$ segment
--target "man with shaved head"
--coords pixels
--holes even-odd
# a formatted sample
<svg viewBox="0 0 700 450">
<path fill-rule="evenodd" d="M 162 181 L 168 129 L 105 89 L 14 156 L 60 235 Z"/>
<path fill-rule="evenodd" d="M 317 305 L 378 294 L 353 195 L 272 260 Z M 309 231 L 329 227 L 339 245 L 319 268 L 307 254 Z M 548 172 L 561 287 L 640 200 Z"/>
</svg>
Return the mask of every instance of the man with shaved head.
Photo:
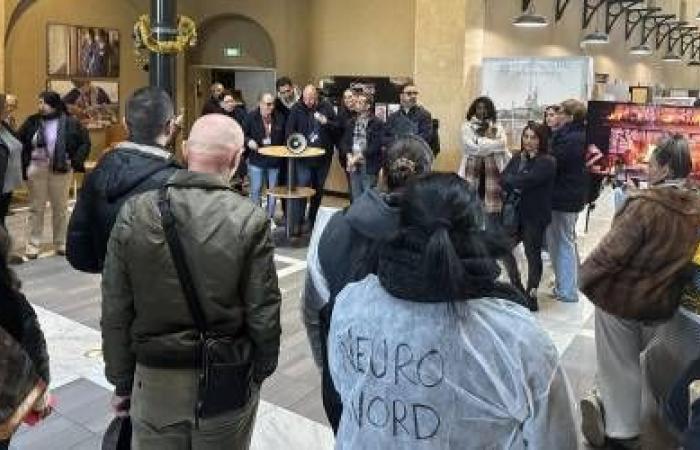
<svg viewBox="0 0 700 450">
<path fill-rule="evenodd" d="M 223 114 L 224 112 L 221 103 L 224 97 L 225 89 L 224 85 L 220 82 L 216 82 L 211 85 L 210 90 L 210 97 L 203 107 L 201 115 L 214 114 Z"/>
<path fill-rule="evenodd" d="M 276 369 L 280 339 L 280 293 L 273 259 L 274 253 L 266 212 L 228 188 L 229 177 L 239 164 L 244 137 L 241 127 L 225 115 L 212 114 L 201 117 L 193 126 L 183 152 L 189 169 L 177 171 L 160 190 L 133 197 L 122 207 L 109 241 L 102 282 L 102 332 L 106 377 L 115 387 L 113 405 L 117 414 L 129 414 L 132 418 L 134 447 L 142 450 L 181 449 L 203 450 L 228 448 L 245 449 L 249 446 L 259 398 L 260 385 Z M 224 365 L 224 371 L 205 372 L 204 355 Z M 205 394 L 212 385 L 226 388 L 225 394 L 213 398 Z M 195 321 L 192 304 L 199 304 L 203 318 Z M 212 337 L 229 341 L 222 347 L 212 346 Z"/>
<path fill-rule="evenodd" d="M 322 148 L 325 152 L 324 156 L 301 159 L 296 165 L 296 182 L 298 186 L 310 186 L 316 191 L 310 202 L 307 225 L 302 228 L 312 230 L 323 195 L 323 190 L 330 167 L 333 155 L 334 137 L 339 125 L 333 108 L 328 102 L 319 100 L 318 90 L 312 85 L 307 85 L 303 90 L 301 100 L 292 107 L 286 125 L 286 136 L 296 133 L 303 134 L 306 138 L 309 146 Z M 292 218 L 293 230 L 292 234 L 298 235 L 301 231 L 306 207 L 306 201 L 300 200 L 291 202 L 293 206 L 292 211 L 288 211 Z"/>
</svg>

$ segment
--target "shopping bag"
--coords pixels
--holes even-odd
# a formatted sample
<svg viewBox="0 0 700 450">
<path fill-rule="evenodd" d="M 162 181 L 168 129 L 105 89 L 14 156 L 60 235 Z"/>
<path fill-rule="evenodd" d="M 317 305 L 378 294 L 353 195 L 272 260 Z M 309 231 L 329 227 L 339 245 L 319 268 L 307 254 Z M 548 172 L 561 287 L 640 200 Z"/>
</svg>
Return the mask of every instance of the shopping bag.
<svg viewBox="0 0 700 450">
<path fill-rule="evenodd" d="M 132 426 L 130 417 L 126 416 L 127 417 L 116 417 L 113 419 L 104 435 L 102 445 L 102 450 L 130 450 L 131 446 Z"/>
</svg>

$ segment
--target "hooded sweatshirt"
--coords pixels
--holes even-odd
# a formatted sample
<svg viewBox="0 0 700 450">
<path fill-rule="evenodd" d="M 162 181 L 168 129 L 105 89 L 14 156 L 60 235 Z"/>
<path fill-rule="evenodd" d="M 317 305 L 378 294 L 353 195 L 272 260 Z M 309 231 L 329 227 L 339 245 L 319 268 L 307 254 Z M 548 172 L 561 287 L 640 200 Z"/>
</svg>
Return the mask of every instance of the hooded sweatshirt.
<svg viewBox="0 0 700 450">
<path fill-rule="evenodd" d="M 175 171 L 181 168 L 172 158 L 170 154 L 161 148 L 124 142 L 104 156 L 94 171 L 87 176 L 69 223 L 67 241 L 67 258 L 72 267 L 81 271 L 93 273 L 101 272 L 111 231 L 121 206 L 131 196 L 161 187 Z"/>
<path fill-rule="evenodd" d="M 685 268 L 692 259 L 700 240 L 700 193 L 695 185 L 682 181 L 675 181 L 652 187 L 648 189 L 631 191 L 627 200 L 615 217 L 611 229 L 583 264 L 580 276 L 581 291 L 594 303 L 610 314 L 627 319 L 654 321 L 670 318 L 677 309 L 680 296 L 678 291 L 684 287 L 682 277 Z"/>
</svg>

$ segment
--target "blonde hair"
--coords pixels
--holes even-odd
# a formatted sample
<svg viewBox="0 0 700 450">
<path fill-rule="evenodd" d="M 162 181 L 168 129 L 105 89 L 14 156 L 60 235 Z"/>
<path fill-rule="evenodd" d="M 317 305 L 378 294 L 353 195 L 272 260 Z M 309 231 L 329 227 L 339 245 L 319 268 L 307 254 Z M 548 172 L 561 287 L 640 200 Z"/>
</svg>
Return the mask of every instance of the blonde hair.
<svg viewBox="0 0 700 450">
<path fill-rule="evenodd" d="M 587 111 L 586 105 L 582 102 L 578 100 L 574 99 L 569 99 L 561 103 L 561 112 L 569 116 L 573 117 L 573 122 L 582 122 L 586 119 Z"/>
</svg>

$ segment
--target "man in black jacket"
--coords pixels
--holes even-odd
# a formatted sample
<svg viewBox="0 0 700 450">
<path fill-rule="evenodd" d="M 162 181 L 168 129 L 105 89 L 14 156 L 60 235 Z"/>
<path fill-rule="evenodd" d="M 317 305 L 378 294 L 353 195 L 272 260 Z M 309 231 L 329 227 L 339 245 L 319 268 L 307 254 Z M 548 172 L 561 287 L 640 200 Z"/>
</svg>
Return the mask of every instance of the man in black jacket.
<svg viewBox="0 0 700 450">
<path fill-rule="evenodd" d="M 433 136 L 433 123 L 431 115 L 426 109 L 418 104 L 418 97 L 419 93 L 415 85 L 411 81 L 401 86 L 399 91 L 401 108 L 399 110 L 390 115 L 387 121 L 387 125 L 390 130 L 394 140 L 407 135 L 419 136 L 428 144 L 434 141 Z"/>
<path fill-rule="evenodd" d="M 216 82 L 211 85 L 210 90 L 210 97 L 204 106 L 200 115 L 204 115 L 218 113 L 223 114 L 223 110 L 221 106 L 221 101 L 222 101 L 225 89 L 222 83 Z"/>
<path fill-rule="evenodd" d="M 260 154 L 259 150 L 263 147 L 270 146 L 280 146 L 285 145 L 285 127 L 284 118 L 274 110 L 274 96 L 270 93 L 262 93 L 260 97 L 259 106 L 249 114 L 244 125 L 245 145 L 247 149 L 248 173 L 250 180 L 250 197 L 254 204 L 260 205 L 263 184 L 267 183 L 268 188 L 272 189 L 278 185 L 281 161 L 277 158 L 269 157 Z M 268 196 L 268 215 L 270 219 L 274 218 L 276 199 Z"/>
<path fill-rule="evenodd" d="M 337 118 L 331 105 L 326 102 L 319 102 L 317 89 L 312 85 L 308 85 L 304 89 L 301 101 L 297 102 L 292 108 L 286 124 L 286 137 L 288 138 L 291 134 L 298 133 L 306 137 L 309 147 L 322 148 L 325 152 L 324 156 L 303 159 L 297 163 L 296 169 L 297 186 L 311 186 L 316 192 L 311 199 L 308 218 L 309 228 L 312 229 L 323 195 L 323 190 L 332 159 L 333 145 L 333 136 L 337 129 Z M 298 234 L 302 225 L 306 202 L 302 200 L 297 202 L 292 217 L 295 230 L 294 234 Z"/>
<path fill-rule="evenodd" d="M 276 82 L 277 96 L 274 107 L 276 112 L 280 115 L 285 123 L 289 115 L 291 108 L 296 104 L 299 99 L 297 96 L 295 88 L 292 81 L 289 77 L 284 76 L 279 78 Z"/>
<path fill-rule="evenodd" d="M 372 95 L 362 92 L 357 94 L 355 103 L 357 114 L 350 119 L 345 128 L 343 137 L 339 145 L 340 152 L 346 161 L 345 170 L 349 173 L 351 197 L 354 202 L 366 191 L 376 186 L 379 172 L 381 168 L 384 147 L 387 142 L 384 123 L 372 114 Z"/>
<path fill-rule="evenodd" d="M 102 271 L 109 236 L 121 206 L 131 196 L 161 187 L 180 166 L 172 159 L 172 154 L 165 150 L 165 146 L 174 130 L 173 124 L 174 118 L 173 105 L 167 93 L 159 88 L 143 88 L 136 91 L 128 101 L 126 108 L 126 122 L 130 140 L 122 143 L 103 157 L 95 169 L 86 178 L 68 227 L 67 258 L 72 267 L 80 271 L 98 273 Z"/>
</svg>

